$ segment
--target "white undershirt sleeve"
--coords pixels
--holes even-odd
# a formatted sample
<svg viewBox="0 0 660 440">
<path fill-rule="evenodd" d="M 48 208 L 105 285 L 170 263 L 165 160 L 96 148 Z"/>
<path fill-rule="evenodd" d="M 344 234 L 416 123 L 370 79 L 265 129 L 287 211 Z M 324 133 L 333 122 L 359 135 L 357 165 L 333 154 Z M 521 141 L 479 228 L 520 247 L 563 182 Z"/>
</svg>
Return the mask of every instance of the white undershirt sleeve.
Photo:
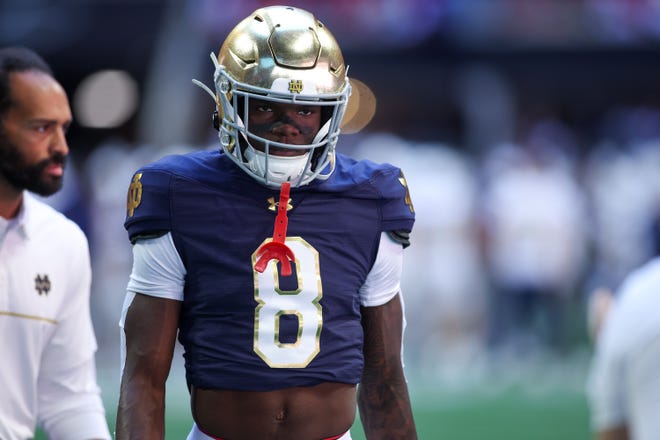
<svg viewBox="0 0 660 440">
<path fill-rule="evenodd" d="M 133 247 L 133 266 L 127 289 L 129 291 L 157 297 L 172 299 L 182 301 L 186 270 L 175 246 L 170 232 L 164 235 L 156 238 L 138 240 Z"/>
<path fill-rule="evenodd" d="M 373 266 L 360 290 L 360 305 L 367 307 L 379 306 L 386 303 L 399 293 L 403 262 L 403 246 L 390 238 L 384 231 L 381 235 L 377 256 Z"/>
</svg>

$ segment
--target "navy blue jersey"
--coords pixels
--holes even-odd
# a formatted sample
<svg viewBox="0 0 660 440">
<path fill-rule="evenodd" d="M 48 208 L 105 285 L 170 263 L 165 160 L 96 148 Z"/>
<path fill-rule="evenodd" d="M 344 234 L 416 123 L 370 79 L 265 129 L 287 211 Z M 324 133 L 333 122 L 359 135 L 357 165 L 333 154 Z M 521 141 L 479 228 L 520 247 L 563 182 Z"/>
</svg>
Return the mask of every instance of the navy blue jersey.
<svg viewBox="0 0 660 440">
<path fill-rule="evenodd" d="M 328 179 L 291 190 L 286 243 L 294 252 L 293 274 L 286 277 L 279 275 L 277 260 L 272 260 L 262 274 L 254 269 L 256 249 L 272 238 L 279 191 L 259 184 L 218 151 L 203 151 L 185 155 L 169 156 L 142 168 L 133 176 L 125 225 L 131 241 L 169 231 L 186 270 L 179 339 L 185 350 L 187 382 L 197 387 L 262 391 L 330 382 L 359 383 L 363 365 L 363 341 L 358 293 L 375 260 L 381 232 L 392 230 L 411 231 L 414 220 L 412 205 L 400 170 L 390 165 L 379 165 L 338 155 L 335 173 Z"/>
</svg>

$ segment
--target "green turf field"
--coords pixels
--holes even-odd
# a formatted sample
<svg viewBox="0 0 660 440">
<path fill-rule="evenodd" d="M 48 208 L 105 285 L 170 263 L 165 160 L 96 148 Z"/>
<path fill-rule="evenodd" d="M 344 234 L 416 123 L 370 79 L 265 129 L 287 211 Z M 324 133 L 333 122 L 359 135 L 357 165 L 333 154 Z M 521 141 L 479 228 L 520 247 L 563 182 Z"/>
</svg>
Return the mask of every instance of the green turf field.
<svg viewBox="0 0 660 440">
<path fill-rule="evenodd" d="M 430 378 L 426 375 L 409 375 L 411 397 L 413 401 L 414 413 L 420 440 L 589 440 L 588 411 L 584 393 L 584 383 L 586 375 L 586 357 L 549 361 L 541 359 L 522 366 L 515 363 L 484 370 L 479 378 L 467 384 L 457 384 L 454 379 Z M 186 389 L 179 371 L 173 371 L 168 382 L 166 440 L 185 440 L 191 424 Z M 100 380 L 108 413 L 109 425 L 113 430 L 117 399 L 116 375 L 113 371 L 111 380 Z M 351 432 L 354 440 L 365 440 L 358 418 Z M 46 440 L 45 436 L 40 432 L 35 439 Z"/>
</svg>

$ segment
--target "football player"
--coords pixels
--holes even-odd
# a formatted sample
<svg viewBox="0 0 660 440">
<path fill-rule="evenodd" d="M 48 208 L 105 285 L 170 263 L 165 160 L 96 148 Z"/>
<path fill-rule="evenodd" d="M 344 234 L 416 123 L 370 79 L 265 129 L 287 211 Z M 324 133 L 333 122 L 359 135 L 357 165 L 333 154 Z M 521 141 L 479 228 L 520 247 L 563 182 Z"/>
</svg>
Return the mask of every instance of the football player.
<svg viewBox="0 0 660 440">
<path fill-rule="evenodd" d="M 341 51 L 331 32 L 309 12 L 292 7 L 274 6 L 257 10 L 232 29 L 214 60 L 214 80 L 215 122 L 222 150 L 169 156 L 136 171 L 129 185 L 125 226 L 133 247 L 134 262 L 121 319 L 124 360 L 117 420 L 117 439 L 163 439 L 165 388 L 177 336 L 183 347 L 194 425 L 188 439 L 349 439 L 358 404 L 367 438 L 417 439 L 401 357 L 404 317 L 400 286 L 402 259 L 414 221 L 414 211 L 402 171 L 394 166 L 355 160 L 334 152 L 351 89 Z"/>
</svg>

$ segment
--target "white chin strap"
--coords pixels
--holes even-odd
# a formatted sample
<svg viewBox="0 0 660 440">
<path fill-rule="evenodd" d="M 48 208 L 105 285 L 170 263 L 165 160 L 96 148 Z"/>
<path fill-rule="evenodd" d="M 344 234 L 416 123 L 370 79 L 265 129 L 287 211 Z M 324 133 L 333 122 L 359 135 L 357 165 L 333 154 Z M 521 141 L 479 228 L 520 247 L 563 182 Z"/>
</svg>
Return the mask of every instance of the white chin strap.
<svg viewBox="0 0 660 440">
<path fill-rule="evenodd" d="M 287 181 L 296 182 L 303 174 L 308 161 L 309 151 L 299 156 L 276 156 L 271 154 L 267 158 L 265 153 L 259 151 L 248 145 L 244 152 L 244 157 L 249 168 L 252 172 L 264 177 L 269 185 L 278 186 Z M 268 161 L 268 170 L 266 175 L 266 161 Z"/>
</svg>

